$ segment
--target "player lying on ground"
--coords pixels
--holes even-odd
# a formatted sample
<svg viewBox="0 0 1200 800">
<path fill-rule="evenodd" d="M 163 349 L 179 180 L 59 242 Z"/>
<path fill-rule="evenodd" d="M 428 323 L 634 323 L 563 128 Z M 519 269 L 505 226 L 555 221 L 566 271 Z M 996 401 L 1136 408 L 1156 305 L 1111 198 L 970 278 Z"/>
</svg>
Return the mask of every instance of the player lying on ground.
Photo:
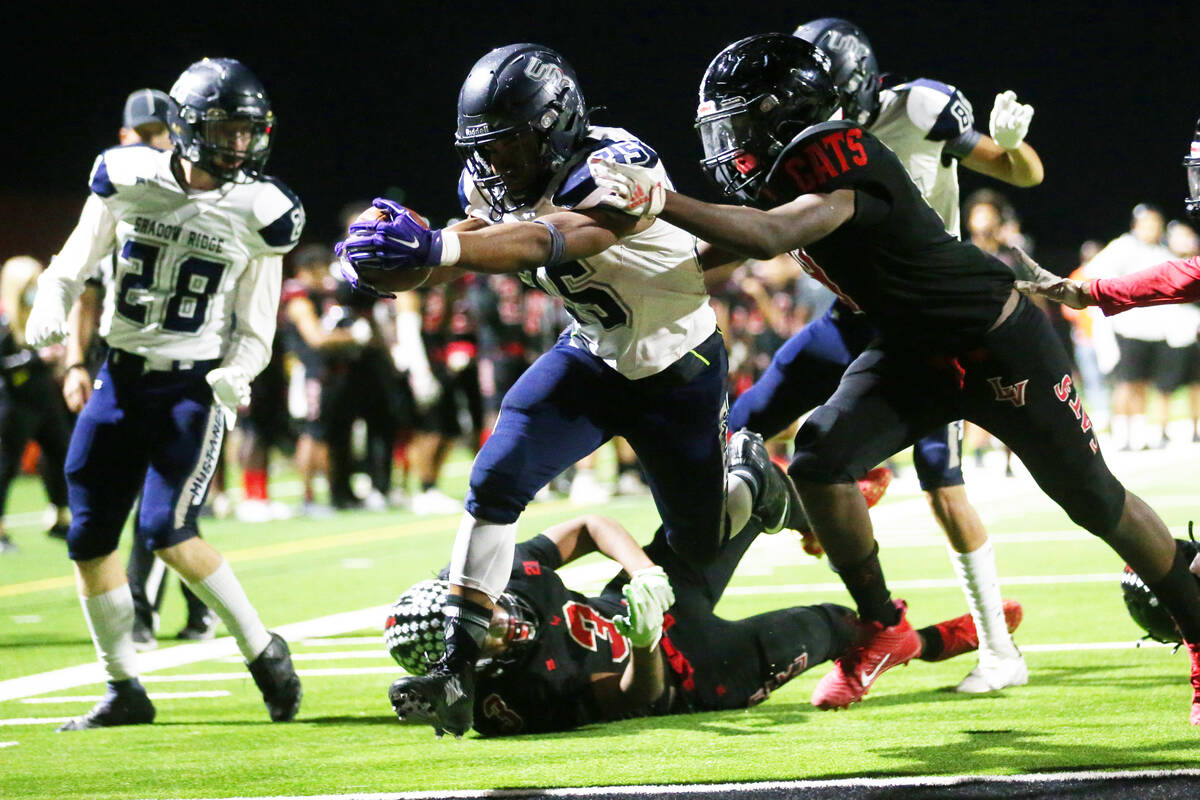
<svg viewBox="0 0 1200 800">
<path fill-rule="evenodd" d="M 476 685 L 474 728 L 484 736 L 564 730 L 595 722 L 640 716 L 742 708 L 756 705 L 789 680 L 817 664 L 856 648 L 865 630 L 851 609 L 833 603 L 780 609 L 739 620 L 722 619 L 713 612 L 741 559 L 762 528 L 753 524 L 724 545 L 715 562 L 697 569 L 671 551 L 661 526 L 644 551 L 620 523 L 601 516 L 585 516 L 556 525 L 517 546 L 509 581 L 493 612 Z M 386 623 L 385 640 L 395 659 L 409 672 L 424 674 L 441 656 L 443 645 L 439 625 L 449 589 L 444 577 L 411 586 L 395 603 Z M 922 660 L 939 661 L 975 650 L 979 640 L 970 614 L 918 630 Z M 596 550 L 624 567 L 597 597 L 588 597 L 568 589 L 554 570 Z M 400 720 L 437 724 L 431 708 L 409 692 L 389 692 Z M 1005 614 L 1010 631 L 1021 622 L 1021 605 L 1005 600 Z"/>
<path fill-rule="evenodd" d="M 1042 313 L 1013 289 L 1013 273 L 1001 262 L 950 236 L 894 153 L 856 123 L 829 120 L 839 101 L 825 55 L 806 42 L 783 34 L 762 34 L 731 44 L 712 61 L 702 82 L 698 128 L 707 158 L 702 162 L 719 189 L 753 208 L 705 203 L 670 191 L 641 167 L 601 158 L 594 164 L 597 181 L 614 189 L 614 203 L 665 219 L 730 252 L 761 259 L 802 248 L 811 268 L 842 300 L 874 321 L 881 334 L 848 368 L 833 396 L 800 426 L 790 472 L 820 542 L 874 634 L 869 641 L 843 659 L 819 684 L 811 701 L 820 708 L 844 707 L 861 699 L 873 678 L 920 652 L 920 643 L 887 588 L 870 519 L 853 478 L 935 427 L 961 417 L 976 423 L 1010 445 L 1043 490 L 1078 524 L 1104 540 L 1140 574 L 1178 623 L 1191 653 L 1193 693 L 1190 721 L 1200 725 L 1200 589 L 1188 571 L 1189 562 L 1157 515 L 1110 473 L 1072 382 L 1070 361 Z"/>
</svg>

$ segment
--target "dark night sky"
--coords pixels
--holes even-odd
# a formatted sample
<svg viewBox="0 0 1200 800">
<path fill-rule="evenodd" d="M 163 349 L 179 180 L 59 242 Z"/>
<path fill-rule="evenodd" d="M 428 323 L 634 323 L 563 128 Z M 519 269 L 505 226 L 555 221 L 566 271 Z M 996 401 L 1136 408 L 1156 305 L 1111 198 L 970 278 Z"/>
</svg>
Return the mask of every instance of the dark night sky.
<svg viewBox="0 0 1200 800">
<path fill-rule="evenodd" d="M 575 67 L 588 103 L 608 107 L 594 121 L 629 128 L 659 150 L 680 189 L 697 195 L 708 192 L 698 167 L 699 143 L 692 129 L 697 84 L 707 62 L 727 43 L 751 33 L 792 30 L 801 20 L 840 15 L 856 21 L 869 34 L 883 69 L 909 77 L 931 77 L 955 84 L 971 99 L 982 131 L 996 91 L 1012 88 L 1036 109 L 1029 140 L 1045 161 L 1047 180 L 1038 189 L 1009 191 L 1027 227 L 1046 252 L 1069 253 L 1086 237 L 1110 238 L 1124 230 L 1129 209 L 1140 200 L 1156 202 L 1178 217 L 1185 188 L 1181 163 L 1200 109 L 1200 12 L 1194 3 L 1121 2 L 1098 12 L 1062 3 L 932 2 L 851 4 L 822 2 L 560 3 L 541 2 L 345 4 L 340 11 L 301 12 L 191 4 L 187 13 L 138 7 L 87 17 L 6 18 L 9 40 L 17 48 L 5 71 L 6 137 L 0 194 L 35 193 L 73 198 L 62 213 L 72 219 L 84 197 L 85 180 L 95 153 L 115 140 L 122 101 L 131 89 L 149 85 L 167 89 L 186 64 L 206 55 L 239 57 L 266 85 L 280 122 L 269 170 L 300 194 L 309 212 L 309 239 L 336 239 L 338 211 L 347 203 L 403 186 L 409 204 L 439 220 L 455 212 L 454 184 L 459 166 L 451 145 L 457 89 L 474 61 L 493 46 L 534 40 L 559 49 Z M 964 193 L 990 182 L 962 171 Z"/>
</svg>

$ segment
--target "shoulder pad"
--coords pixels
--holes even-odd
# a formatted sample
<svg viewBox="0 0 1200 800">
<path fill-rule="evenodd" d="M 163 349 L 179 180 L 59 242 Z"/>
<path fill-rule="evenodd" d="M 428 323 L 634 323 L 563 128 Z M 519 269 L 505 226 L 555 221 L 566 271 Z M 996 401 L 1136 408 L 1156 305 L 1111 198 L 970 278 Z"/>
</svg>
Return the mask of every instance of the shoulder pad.
<svg viewBox="0 0 1200 800">
<path fill-rule="evenodd" d="M 811 126 L 800 133 L 786 146 L 770 169 L 764 184 L 777 196 L 774 202 L 786 202 L 801 194 L 836 188 L 830 184 L 845 174 L 868 164 L 867 143 L 876 141 L 860 124 L 846 121 L 832 121 Z"/>
<path fill-rule="evenodd" d="M 258 232 L 268 247 L 280 253 L 285 253 L 291 249 L 299 239 L 306 220 L 303 206 L 299 198 L 281 181 L 272 177 L 265 177 L 259 185 L 261 187 L 254 199 L 252 210 L 254 217 L 261 225 Z"/>
<path fill-rule="evenodd" d="M 926 138 L 932 141 L 944 141 L 952 139 L 972 129 L 974 124 L 973 110 L 970 103 L 955 87 L 936 81 L 922 78 L 903 85 L 908 91 L 906 110 L 909 118 L 915 126 L 926 134 Z"/>
<path fill-rule="evenodd" d="M 163 168 L 168 165 L 171 155 L 169 151 L 161 151 L 144 144 L 133 144 L 107 149 L 99 155 L 94 163 L 89 179 L 89 189 L 100 198 L 108 198 L 125 189 L 155 179 Z"/>
<path fill-rule="evenodd" d="M 554 194 L 552 203 L 558 207 L 584 209 L 594 207 L 597 200 L 607 192 L 600 190 L 592 177 L 587 161 L 593 154 L 600 154 L 622 163 L 643 166 L 661 173 L 665 177 L 658 154 L 649 146 L 619 129 L 598 129 L 604 131 L 610 130 L 624 135 L 617 139 L 605 137 L 596 140 L 590 140 L 584 153 L 571 167 Z"/>
</svg>

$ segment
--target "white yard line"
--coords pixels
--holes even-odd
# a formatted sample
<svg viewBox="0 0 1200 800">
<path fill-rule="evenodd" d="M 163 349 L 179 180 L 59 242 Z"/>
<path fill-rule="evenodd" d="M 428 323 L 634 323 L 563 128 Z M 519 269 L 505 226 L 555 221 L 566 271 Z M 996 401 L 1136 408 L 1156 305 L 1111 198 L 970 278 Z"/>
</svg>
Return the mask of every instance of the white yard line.
<svg viewBox="0 0 1200 800">
<path fill-rule="evenodd" d="M 210 691 L 176 692 L 154 692 L 148 693 L 148 697 L 153 700 L 192 699 L 221 698 L 229 696 L 230 692 L 226 690 L 212 690 Z M 75 696 L 63 696 L 28 698 L 19 701 L 24 704 L 50 704 L 76 702 L 95 703 L 101 699 L 101 695 L 79 695 Z"/>
<path fill-rule="evenodd" d="M 80 665 L 12 679 L 0 682 L 0 701 L 25 698 L 80 686 L 104 682 L 108 678 L 98 661 Z M 334 636 L 345 632 L 380 626 L 389 606 L 378 606 L 370 608 L 336 614 L 303 622 L 278 626 L 274 630 L 289 641 L 311 637 Z M 139 671 L 142 675 L 194 663 L 216 659 L 237 653 L 236 644 L 232 637 L 223 637 L 209 642 L 163 648 L 152 652 L 139 654 Z"/>
</svg>

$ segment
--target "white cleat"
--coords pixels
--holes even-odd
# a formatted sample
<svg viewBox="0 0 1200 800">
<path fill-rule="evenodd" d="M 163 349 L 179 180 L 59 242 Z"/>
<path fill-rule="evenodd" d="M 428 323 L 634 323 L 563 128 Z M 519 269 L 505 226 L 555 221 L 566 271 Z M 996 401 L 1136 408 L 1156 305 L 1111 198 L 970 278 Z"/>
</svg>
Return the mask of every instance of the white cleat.
<svg viewBox="0 0 1200 800">
<path fill-rule="evenodd" d="M 1005 657 L 997 659 L 989 659 L 986 665 L 981 661 L 956 687 L 957 693 L 982 694 L 1000 690 L 1009 687 L 1026 685 L 1028 681 L 1028 668 L 1022 655 L 1018 654 L 1014 657 Z"/>
</svg>

